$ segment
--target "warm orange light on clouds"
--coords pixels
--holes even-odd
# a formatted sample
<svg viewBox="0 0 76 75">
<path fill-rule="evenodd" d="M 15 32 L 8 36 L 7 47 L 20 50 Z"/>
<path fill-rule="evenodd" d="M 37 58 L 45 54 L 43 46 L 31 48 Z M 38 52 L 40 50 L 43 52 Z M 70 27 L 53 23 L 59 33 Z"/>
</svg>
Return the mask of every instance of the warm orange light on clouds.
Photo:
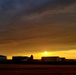
<svg viewBox="0 0 76 75">
<path fill-rule="evenodd" d="M 53 51 L 55 52 L 51 51 L 53 52 L 48 52 L 46 51 L 42 53 L 35 54 L 35 58 L 41 58 L 43 56 L 55 56 L 64 57 L 68 59 L 76 59 L 76 50 L 68 50 L 66 51 Z"/>
<path fill-rule="evenodd" d="M 72 49 L 74 50 L 61 51 L 57 51 L 53 52 L 53 56 L 54 55 L 67 58 L 72 59 L 76 59 L 76 50 Z"/>
<path fill-rule="evenodd" d="M 55 56 L 64 57 L 68 59 L 76 59 L 76 50 L 68 50 L 66 51 L 53 51 L 51 52 L 47 51 L 35 53 L 31 53 L 34 57 L 34 59 L 41 59 L 41 57 L 42 57 L 45 56 L 43 57 L 47 56 L 45 57 L 51 56 Z M 29 56 L 30 58 L 30 53 L 28 54 L 23 53 L 19 54 L 15 54 L 18 56 L 21 56 L 19 55 L 24 56 Z M 8 59 L 11 59 L 11 56 L 8 56 Z"/>
<path fill-rule="evenodd" d="M 34 58 L 41 58 L 43 56 L 59 56 L 69 58 L 76 58 L 76 0 L 0 0 L 0 55 L 5 55 L 9 57 L 7 58 L 12 58 L 10 57 L 15 55 L 20 56 L 24 55 L 27 56 L 34 55 Z"/>
</svg>

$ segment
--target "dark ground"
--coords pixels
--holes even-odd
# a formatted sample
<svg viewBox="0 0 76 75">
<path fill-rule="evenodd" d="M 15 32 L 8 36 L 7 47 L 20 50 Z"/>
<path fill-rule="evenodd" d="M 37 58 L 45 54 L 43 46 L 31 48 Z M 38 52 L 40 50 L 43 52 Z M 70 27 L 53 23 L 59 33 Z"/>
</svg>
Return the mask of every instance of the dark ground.
<svg viewBox="0 0 76 75">
<path fill-rule="evenodd" d="M 49 65 L 47 64 L 48 65 L 43 64 L 45 65 L 41 64 L 0 64 L 0 75 L 76 75 L 76 65 Z"/>
</svg>

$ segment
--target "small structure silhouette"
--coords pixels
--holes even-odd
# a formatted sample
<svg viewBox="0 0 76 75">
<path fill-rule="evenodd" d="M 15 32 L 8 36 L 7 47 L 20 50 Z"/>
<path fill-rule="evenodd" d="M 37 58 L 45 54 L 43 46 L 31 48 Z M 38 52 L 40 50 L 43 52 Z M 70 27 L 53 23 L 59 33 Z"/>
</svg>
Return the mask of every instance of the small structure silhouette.
<svg viewBox="0 0 76 75">
<path fill-rule="evenodd" d="M 0 61 L 6 61 L 7 59 L 7 57 L 3 55 L 0 55 Z"/>
</svg>

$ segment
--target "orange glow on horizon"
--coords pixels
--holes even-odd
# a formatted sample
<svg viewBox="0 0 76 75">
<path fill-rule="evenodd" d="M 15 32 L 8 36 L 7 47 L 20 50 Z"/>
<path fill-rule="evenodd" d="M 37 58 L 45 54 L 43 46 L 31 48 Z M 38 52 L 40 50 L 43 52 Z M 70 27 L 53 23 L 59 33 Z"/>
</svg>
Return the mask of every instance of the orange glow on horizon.
<svg viewBox="0 0 76 75">
<path fill-rule="evenodd" d="M 55 56 L 64 57 L 68 59 L 76 59 L 76 50 L 70 50 L 66 51 L 56 51 L 52 52 L 54 51 L 50 52 L 47 51 L 35 53 L 26 54 L 22 53 L 24 54 L 18 54 L 14 56 L 28 56 L 28 57 L 32 54 L 34 57 L 34 59 L 41 59 L 41 57 L 46 56 Z M 11 59 L 12 57 L 13 56 L 8 56 L 8 59 Z"/>
</svg>

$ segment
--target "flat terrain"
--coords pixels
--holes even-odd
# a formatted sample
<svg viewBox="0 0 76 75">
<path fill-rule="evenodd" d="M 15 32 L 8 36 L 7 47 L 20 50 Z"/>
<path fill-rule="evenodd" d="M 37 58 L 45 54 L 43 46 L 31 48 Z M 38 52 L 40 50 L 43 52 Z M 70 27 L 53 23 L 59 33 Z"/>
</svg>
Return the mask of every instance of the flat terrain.
<svg viewBox="0 0 76 75">
<path fill-rule="evenodd" d="M 42 65 L 34 64 L 36 65 L 32 64 L 0 64 L 0 75 L 76 75 L 76 65 Z"/>
</svg>

